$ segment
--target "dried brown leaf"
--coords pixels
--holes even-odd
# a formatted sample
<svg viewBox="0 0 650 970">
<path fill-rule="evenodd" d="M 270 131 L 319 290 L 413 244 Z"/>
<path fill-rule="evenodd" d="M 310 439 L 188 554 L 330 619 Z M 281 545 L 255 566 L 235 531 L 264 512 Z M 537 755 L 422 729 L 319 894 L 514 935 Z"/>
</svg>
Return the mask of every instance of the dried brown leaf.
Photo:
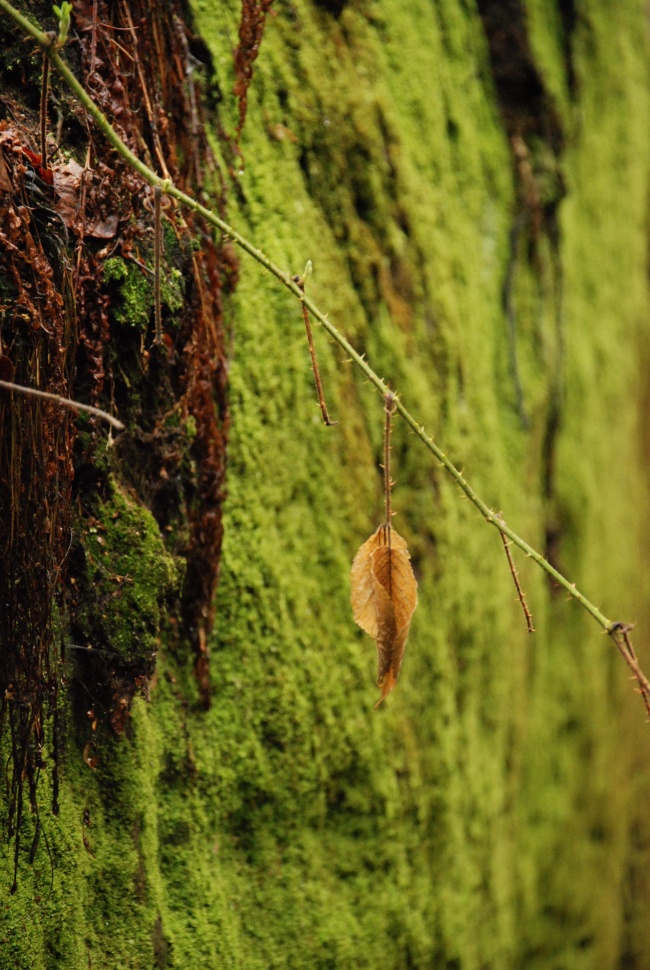
<svg viewBox="0 0 650 970">
<path fill-rule="evenodd" d="M 378 662 L 378 684 L 382 692 L 377 705 L 388 695 L 397 682 L 412 616 L 417 604 L 417 587 L 406 542 L 394 529 L 382 525 L 359 549 L 352 564 L 351 579 L 351 600 L 355 622 L 377 642 Z"/>
<path fill-rule="evenodd" d="M 59 166 L 53 166 L 53 183 L 56 195 L 55 209 L 67 227 L 72 228 L 76 215 L 79 202 L 79 191 L 83 174 L 83 168 L 73 159 L 69 159 L 65 165 Z"/>
<path fill-rule="evenodd" d="M 2 151 L 0 149 L 0 191 L 9 193 L 13 193 L 13 187 L 9 175 Z"/>
<path fill-rule="evenodd" d="M 113 239 L 117 234 L 119 222 L 118 215 L 113 213 L 104 219 L 98 218 L 92 219 L 88 219 L 86 223 L 86 235 L 100 239 Z"/>
</svg>

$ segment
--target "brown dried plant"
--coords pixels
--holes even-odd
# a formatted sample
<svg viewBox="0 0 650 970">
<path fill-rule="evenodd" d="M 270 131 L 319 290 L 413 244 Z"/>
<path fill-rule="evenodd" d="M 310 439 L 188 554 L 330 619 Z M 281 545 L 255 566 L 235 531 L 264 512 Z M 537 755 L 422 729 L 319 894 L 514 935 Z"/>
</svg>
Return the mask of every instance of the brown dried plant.
<svg viewBox="0 0 650 970">
<path fill-rule="evenodd" d="M 266 17 L 272 5 L 273 0 L 242 0 L 242 6 L 239 30 L 239 43 L 234 53 L 235 81 L 233 90 L 238 100 L 239 119 L 236 130 L 235 140 L 238 144 L 245 122 L 247 111 L 247 95 L 253 74 L 253 64 L 259 54 L 259 50 L 264 30 Z"/>
<path fill-rule="evenodd" d="M 355 622 L 376 641 L 378 657 L 378 685 L 381 694 L 375 709 L 395 687 L 401 667 L 411 620 L 418 601 L 417 584 L 412 568 L 407 543 L 392 527 L 391 493 L 393 484 L 390 476 L 391 424 L 395 400 L 390 391 L 385 397 L 384 469 L 386 520 L 359 549 L 353 561 L 351 573 L 351 601 Z"/>
</svg>

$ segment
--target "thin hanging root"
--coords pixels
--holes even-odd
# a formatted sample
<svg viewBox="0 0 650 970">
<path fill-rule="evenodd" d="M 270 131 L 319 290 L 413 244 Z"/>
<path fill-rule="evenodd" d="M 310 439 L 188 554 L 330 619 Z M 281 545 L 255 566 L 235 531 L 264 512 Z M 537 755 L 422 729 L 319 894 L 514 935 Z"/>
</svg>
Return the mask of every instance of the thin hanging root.
<svg viewBox="0 0 650 970">
<path fill-rule="evenodd" d="M 46 172 L 48 168 L 47 145 L 47 105 L 49 86 L 49 80 L 50 60 L 46 52 L 43 53 L 42 76 L 41 98 L 40 107 L 40 136 L 41 158 L 41 166 Z"/>
<path fill-rule="evenodd" d="M 535 632 L 532 615 L 526 602 L 525 596 L 520 583 L 518 573 L 515 567 L 510 548 L 507 536 L 502 532 L 500 532 L 510 569 L 522 608 L 526 618 L 528 632 L 531 633 Z"/>
<path fill-rule="evenodd" d="M 319 405 L 325 426 L 334 426 L 339 423 L 330 419 L 325 402 L 320 373 L 316 355 L 308 309 L 303 301 L 302 308 L 312 365 L 318 397 Z M 302 277 L 294 276 L 293 280 L 304 294 L 305 277 L 307 274 L 307 269 Z"/>
<path fill-rule="evenodd" d="M 162 190 L 160 185 L 154 185 L 154 301 L 155 323 L 155 344 L 162 344 L 161 281 L 162 228 L 161 224 Z"/>
</svg>

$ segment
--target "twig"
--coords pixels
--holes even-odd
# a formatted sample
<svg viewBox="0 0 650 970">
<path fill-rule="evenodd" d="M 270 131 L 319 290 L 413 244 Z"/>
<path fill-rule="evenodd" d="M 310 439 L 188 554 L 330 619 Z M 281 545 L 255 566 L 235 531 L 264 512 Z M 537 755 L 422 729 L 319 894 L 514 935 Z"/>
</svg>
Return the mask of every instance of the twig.
<svg viewBox="0 0 650 970">
<path fill-rule="evenodd" d="M 2 380 L 0 380 L 0 388 L 18 392 L 26 395 L 49 400 L 73 410 L 83 411 L 94 415 L 108 422 L 111 426 L 120 431 L 125 430 L 125 425 L 114 417 L 101 409 L 59 396 L 59 395 L 16 384 Z"/>
<path fill-rule="evenodd" d="M 312 365 L 318 397 L 319 405 L 325 426 L 334 426 L 339 423 L 331 420 L 328 413 L 324 397 L 321 378 L 314 345 L 308 309 L 303 299 L 302 308 Z M 295 276 L 291 279 L 299 288 L 304 297 L 305 280 L 308 274 L 311 270 L 311 261 L 309 261 L 302 276 Z"/>
<path fill-rule="evenodd" d="M 635 625 L 618 622 L 613 624 L 608 632 L 616 645 L 623 658 L 631 670 L 639 686 L 639 690 L 648 714 L 650 717 L 650 683 L 640 668 L 629 634 Z"/>
<path fill-rule="evenodd" d="M 166 194 L 197 213 L 231 239 L 285 286 L 318 321 L 383 396 L 391 392 L 388 386 L 321 311 L 306 295 L 294 278 L 279 268 L 259 249 L 216 214 L 174 186 L 169 179 L 162 179 L 131 152 L 93 101 L 54 47 L 51 39 L 18 11 L 6 0 L 0 0 L 0 8 L 47 53 L 53 65 L 116 151 L 152 186 L 159 185 Z M 609 635 L 620 629 L 620 624 L 613 623 L 570 582 L 541 555 L 504 523 L 473 490 L 462 474 L 404 406 L 399 398 L 395 397 L 395 409 L 425 446 L 436 458 L 488 523 L 506 536 L 575 599 Z M 627 663 L 635 662 L 624 643 Z M 648 683 L 642 674 L 640 684 Z M 113 422 L 109 415 L 101 414 Z M 647 690 L 650 699 L 650 683 Z"/>
<path fill-rule="evenodd" d="M 522 608 L 526 618 L 528 632 L 531 633 L 535 632 L 532 616 L 526 602 L 525 595 L 522 589 L 517 571 L 511 554 L 507 537 L 503 531 L 500 532 L 510 569 Z"/>
<path fill-rule="evenodd" d="M 389 391 L 384 397 L 385 424 L 384 441 L 384 465 L 385 505 L 385 517 L 386 525 L 390 531 L 392 519 L 391 497 L 392 485 L 390 466 L 391 444 L 392 417 L 395 411 L 395 395 Z"/>
</svg>

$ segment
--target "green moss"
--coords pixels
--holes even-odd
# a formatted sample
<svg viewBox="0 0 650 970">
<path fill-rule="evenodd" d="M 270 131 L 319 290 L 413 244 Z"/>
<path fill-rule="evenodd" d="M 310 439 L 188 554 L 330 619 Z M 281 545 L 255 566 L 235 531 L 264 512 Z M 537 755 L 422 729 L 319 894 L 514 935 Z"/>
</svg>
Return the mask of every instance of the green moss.
<svg viewBox="0 0 650 970">
<path fill-rule="evenodd" d="M 147 328 L 153 305 L 153 287 L 152 282 L 141 269 L 119 257 L 113 257 L 104 261 L 104 283 L 115 283 L 119 296 L 112 301 L 112 311 L 117 321 L 143 330 Z"/>
<path fill-rule="evenodd" d="M 119 257 L 111 257 L 103 263 L 103 279 L 106 284 L 113 284 L 115 290 L 111 305 L 111 311 L 116 322 L 146 331 L 152 318 L 154 301 L 153 276 L 149 276 L 142 268 Z M 175 314 L 183 307 L 183 297 L 185 282 L 182 272 L 175 267 L 171 267 L 168 273 L 161 274 L 161 305 L 168 309 L 172 323 Z"/>
<path fill-rule="evenodd" d="M 421 588 L 399 686 L 375 715 L 375 650 L 350 620 L 348 571 L 352 555 L 381 520 L 382 403 L 316 331 L 328 404 L 340 426 L 327 430 L 320 422 L 299 307 L 256 267 L 245 260 L 230 314 L 235 350 L 230 369 L 231 430 L 223 557 L 211 653 L 212 707 L 201 709 L 190 656 L 162 647 L 149 705 L 138 697 L 126 736 L 103 741 L 95 774 L 81 764 L 82 741 L 69 742 L 63 820 L 53 823 L 62 866 L 53 909 L 14 946 L 8 965 L 122 967 L 456 967 L 611 967 L 632 953 L 643 966 L 646 887 L 626 894 L 627 871 L 641 881 L 648 824 L 643 808 L 648 747 L 641 710 L 610 644 L 526 562 L 518 561 L 538 633 L 528 639 L 499 542 L 397 421 L 393 457 L 395 524 L 409 542 Z M 569 193 L 560 210 L 564 340 L 562 417 L 552 499 L 544 487 L 543 440 L 557 377 L 556 288 L 548 284 L 549 241 L 540 242 L 541 271 L 522 256 L 516 291 L 521 372 L 532 424 L 525 433 L 515 409 L 502 295 L 515 202 L 511 157 L 495 104 L 485 40 L 474 7 L 452 1 L 345 5 L 337 20 L 323 6 L 296 0 L 268 21 L 250 92 L 239 193 L 230 192 L 230 219 L 280 265 L 296 273 L 312 258 L 311 295 L 372 360 L 488 501 L 536 545 L 543 546 L 550 515 L 561 528 L 561 566 L 611 615 L 648 616 L 639 523 L 647 506 L 636 424 L 648 305 L 644 212 L 649 160 L 645 118 L 649 92 L 640 5 L 589 0 L 574 41 L 577 103 L 571 104 L 556 17 L 529 3 L 533 49 L 572 136 L 563 164 Z M 136 576 L 128 602 L 108 605 L 106 636 L 144 659 L 154 647 L 162 618 L 162 590 L 175 582 L 150 516 L 117 489 L 97 516 L 102 528 L 85 537 L 104 599 L 114 575 Z M 222 122 L 235 129 L 230 36 L 236 36 L 240 5 L 195 0 L 197 27 L 210 47 L 223 94 Z M 115 264 L 120 292 L 134 267 Z M 15 935 L 27 902 L 8 915 Z M 35 891 L 26 865 L 21 893 Z M 273 137 L 279 123 L 297 139 Z M 86 806 L 93 825 L 81 828 Z"/>
<path fill-rule="evenodd" d="M 108 500 L 99 505 L 90 521 L 95 524 L 86 526 L 82 538 L 84 562 L 83 574 L 75 578 L 80 593 L 79 607 L 74 623 L 90 645 L 116 654 L 118 662 L 146 670 L 150 669 L 159 646 L 166 605 L 178 588 L 178 575 L 174 561 L 166 551 L 156 523 L 149 511 L 135 502 L 113 482 Z"/>
</svg>

